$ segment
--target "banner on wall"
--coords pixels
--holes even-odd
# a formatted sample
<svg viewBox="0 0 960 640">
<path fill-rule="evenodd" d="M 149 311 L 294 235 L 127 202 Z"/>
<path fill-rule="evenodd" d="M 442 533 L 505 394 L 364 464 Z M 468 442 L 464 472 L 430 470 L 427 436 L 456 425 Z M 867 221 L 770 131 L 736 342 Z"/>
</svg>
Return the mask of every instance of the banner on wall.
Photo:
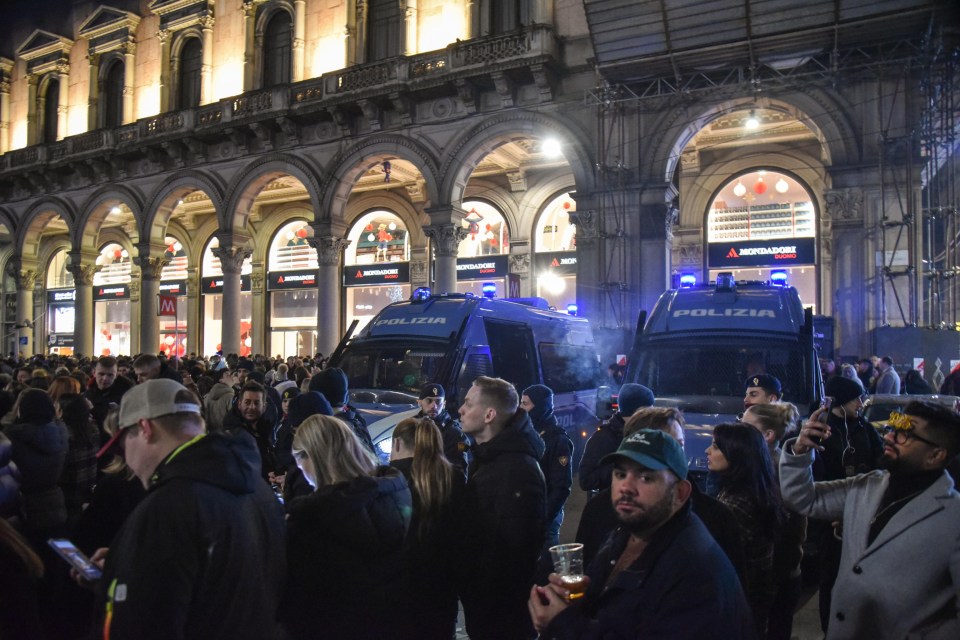
<svg viewBox="0 0 960 640">
<path fill-rule="evenodd" d="M 538 253 L 534 254 L 534 261 L 536 273 L 538 276 L 548 272 L 559 276 L 572 275 L 576 275 L 578 262 L 576 251 L 572 252 L 556 252 Z"/>
<path fill-rule="evenodd" d="M 205 277 L 201 279 L 202 294 L 223 294 L 223 276 L 217 276 L 215 277 Z M 241 292 L 247 292 L 251 291 L 251 280 L 249 275 L 241 275 Z"/>
<path fill-rule="evenodd" d="M 367 286 L 391 284 L 408 283 L 410 279 L 409 274 L 409 263 L 404 262 L 370 265 L 344 265 L 343 270 L 343 276 L 344 286 Z"/>
<path fill-rule="evenodd" d="M 179 296 L 183 296 L 187 295 L 187 287 L 186 280 L 171 280 L 167 281 L 161 281 L 159 285 L 159 292 L 162 294 Z"/>
<path fill-rule="evenodd" d="M 709 243 L 708 248 L 709 268 L 739 268 L 744 267 L 810 265 L 815 263 L 816 238 L 786 238 L 786 239 Z"/>
<path fill-rule="evenodd" d="M 471 280 L 495 278 L 502 278 L 506 276 L 508 272 L 508 255 L 496 255 L 478 258 L 458 258 L 456 266 L 458 280 Z"/>
<path fill-rule="evenodd" d="M 93 299 L 97 301 L 126 299 L 130 298 L 129 285 L 102 285 L 93 287 Z"/>
<path fill-rule="evenodd" d="M 301 271 L 273 272 L 268 274 L 268 290 L 281 290 L 311 288 L 317 288 L 317 270 L 311 270 L 309 271 Z"/>
<path fill-rule="evenodd" d="M 71 289 L 67 290 L 47 290 L 47 299 L 48 303 L 59 303 L 74 302 L 76 298 L 76 293 L 75 289 Z"/>
</svg>

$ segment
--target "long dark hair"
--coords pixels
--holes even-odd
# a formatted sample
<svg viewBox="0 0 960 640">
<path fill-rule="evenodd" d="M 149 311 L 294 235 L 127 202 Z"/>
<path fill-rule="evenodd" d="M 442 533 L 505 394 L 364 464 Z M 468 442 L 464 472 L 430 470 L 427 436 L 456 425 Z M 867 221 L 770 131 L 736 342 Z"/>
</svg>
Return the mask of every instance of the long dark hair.
<svg viewBox="0 0 960 640">
<path fill-rule="evenodd" d="M 91 411 L 87 400 L 79 394 L 64 393 L 56 400 L 61 412 L 63 422 L 67 426 L 71 439 L 85 446 L 91 446 L 97 443 L 98 433 L 95 424 L 91 422 Z"/>
<path fill-rule="evenodd" d="M 740 423 L 726 423 L 715 426 L 713 433 L 713 438 L 716 446 L 724 455 L 728 462 L 728 469 L 718 474 L 720 490 L 736 494 L 744 495 L 757 506 L 759 519 L 765 526 L 774 527 L 782 519 L 782 503 L 768 447 L 761 433 L 752 426 Z"/>
<path fill-rule="evenodd" d="M 411 469 L 411 482 L 414 498 L 421 511 L 416 534 L 423 539 L 445 505 L 449 502 L 453 489 L 454 469 L 443 453 L 442 437 L 436 424 L 429 418 L 408 418 L 399 422 L 393 433 L 393 438 L 404 443 L 405 448 L 413 450 L 413 459 Z"/>
</svg>

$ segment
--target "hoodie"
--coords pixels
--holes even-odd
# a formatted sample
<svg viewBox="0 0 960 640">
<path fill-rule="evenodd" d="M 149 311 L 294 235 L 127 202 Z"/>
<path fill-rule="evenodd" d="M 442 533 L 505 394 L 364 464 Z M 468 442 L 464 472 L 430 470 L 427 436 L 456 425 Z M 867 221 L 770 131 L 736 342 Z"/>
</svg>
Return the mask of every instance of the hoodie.
<svg viewBox="0 0 960 640">
<path fill-rule="evenodd" d="M 545 446 L 525 411 L 518 410 L 506 427 L 490 440 L 473 448 L 473 460 L 469 469 L 465 503 L 468 507 L 470 554 L 468 573 L 461 594 L 468 619 L 499 627 L 468 634 L 479 637 L 503 636 L 505 630 L 515 630 L 521 625 L 530 626 L 526 604 L 538 554 L 543 541 L 546 513 L 546 491 L 544 478 L 538 462 L 545 452 Z"/>
<path fill-rule="evenodd" d="M 220 433 L 199 436 L 174 450 L 157 468 L 150 480 L 147 496 L 137 506 L 111 544 L 102 579 L 98 581 L 98 603 L 104 614 L 104 637 L 152 639 L 224 639 L 273 637 L 276 615 L 285 574 L 283 509 L 259 474 L 259 458 L 253 439 L 233 438 Z"/>
<path fill-rule="evenodd" d="M 289 505 L 287 556 L 290 569 L 281 617 L 291 639 L 316 638 L 320 632 L 325 639 L 396 638 L 404 612 L 400 596 L 404 582 L 404 543 L 412 512 L 412 497 L 406 481 L 400 471 L 387 467 L 378 467 L 376 476 L 362 476 L 349 481 L 321 487 L 309 496 L 298 498 Z"/>
</svg>

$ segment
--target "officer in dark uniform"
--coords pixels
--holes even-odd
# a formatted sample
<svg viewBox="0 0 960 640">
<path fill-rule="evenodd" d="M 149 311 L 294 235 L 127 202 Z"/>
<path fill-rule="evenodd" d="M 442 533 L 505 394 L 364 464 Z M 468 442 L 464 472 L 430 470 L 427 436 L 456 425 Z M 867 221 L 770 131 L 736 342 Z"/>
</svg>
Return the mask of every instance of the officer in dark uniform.
<svg viewBox="0 0 960 640">
<path fill-rule="evenodd" d="M 523 390 L 520 405 L 528 414 L 535 429 L 543 440 L 546 447 L 544 455 L 539 461 L 546 482 L 547 500 L 546 528 L 544 550 L 559 543 L 559 532 L 564 513 L 563 508 L 565 501 L 571 493 L 572 483 L 572 457 L 574 444 L 563 428 L 559 426 L 554 413 L 554 393 L 549 387 L 537 384 Z"/>
<path fill-rule="evenodd" d="M 458 420 L 451 416 L 445 407 L 445 392 L 443 386 L 438 383 L 429 383 L 421 388 L 418 403 L 420 410 L 416 418 L 430 418 L 437 426 L 441 432 L 445 457 L 465 475 L 469 461 L 469 439 L 462 431 Z"/>
</svg>

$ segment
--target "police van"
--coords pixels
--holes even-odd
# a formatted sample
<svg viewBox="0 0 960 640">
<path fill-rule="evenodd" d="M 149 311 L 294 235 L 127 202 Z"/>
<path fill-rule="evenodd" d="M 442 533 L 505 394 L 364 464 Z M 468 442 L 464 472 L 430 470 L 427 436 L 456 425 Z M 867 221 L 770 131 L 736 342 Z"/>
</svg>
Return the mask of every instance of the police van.
<svg viewBox="0 0 960 640">
<path fill-rule="evenodd" d="M 578 464 L 585 440 L 596 428 L 596 389 L 599 360 L 588 320 L 552 310 L 542 298 L 498 299 L 465 294 L 434 295 L 419 289 L 411 300 L 388 305 L 353 338 L 349 332 L 331 357 L 330 366 L 343 368 L 348 378 L 352 404 L 367 416 L 371 435 L 382 454 L 388 455 L 394 426 L 402 419 L 416 414 L 419 388 L 430 382 L 440 382 L 446 391 L 447 409 L 454 418 L 475 378 L 481 376 L 501 377 L 514 384 L 519 392 L 533 384 L 544 384 L 555 392 L 555 416 L 575 444 L 574 464 Z"/>
<path fill-rule="evenodd" d="M 822 396 L 822 382 L 818 359 L 814 344 L 812 311 L 803 307 L 796 289 L 781 281 L 759 282 L 737 282 L 730 273 L 721 273 L 715 283 L 671 289 L 662 294 L 649 317 L 641 311 L 624 381 L 643 384 L 653 390 L 659 406 L 673 406 L 683 410 L 688 425 L 686 449 L 693 470 L 706 471 L 705 450 L 710 443 L 712 427 L 721 422 L 734 421 L 743 410 L 744 380 L 751 375 L 766 373 L 777 377 L 782 385 L 782 400 L 792 402 L 802 413 L 816 408 Z"/>
</svg>

